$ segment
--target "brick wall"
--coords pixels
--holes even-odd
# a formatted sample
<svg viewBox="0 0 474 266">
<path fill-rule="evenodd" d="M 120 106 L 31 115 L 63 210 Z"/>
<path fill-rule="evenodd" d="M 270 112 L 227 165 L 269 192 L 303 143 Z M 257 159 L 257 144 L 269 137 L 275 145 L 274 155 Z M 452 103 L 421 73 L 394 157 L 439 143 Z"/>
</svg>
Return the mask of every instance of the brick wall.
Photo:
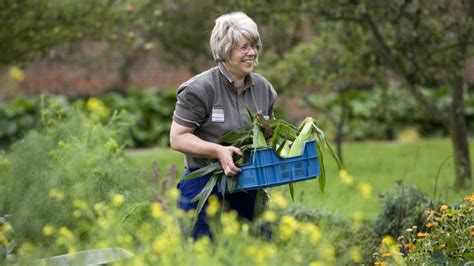
<svg viewBox="0 0 474 266">
<path fill-rule="evenodd" d="M 45 92 L 70 96 L 86 95 L 91 95 L 98 94 L 112 88 L 119 80 L 118 69 L 118 63 L 119 58 L 117 54 L 110 53 L 103 56 L 99 56 L 107 48 L 103 44 L 97 43 L 84 43 L 80 48 L 83 52 L 87 50 L 82 59 L 80 54 L 64 56 L 60 56 L 53 53 L 28 65 L 24 70 L 25 76 L 24 80 L 16 85 L 15 93 L 33 95 Z M 137 86 L 141 88 L 145 88 L 167 89 L 175 87 L 192 76 L 186 69 L 172 66 L 159 61 L 149 53 L 145 53 L 134 63 L 130 70 L 130 77 L 128 86 Z"/>
</svg>

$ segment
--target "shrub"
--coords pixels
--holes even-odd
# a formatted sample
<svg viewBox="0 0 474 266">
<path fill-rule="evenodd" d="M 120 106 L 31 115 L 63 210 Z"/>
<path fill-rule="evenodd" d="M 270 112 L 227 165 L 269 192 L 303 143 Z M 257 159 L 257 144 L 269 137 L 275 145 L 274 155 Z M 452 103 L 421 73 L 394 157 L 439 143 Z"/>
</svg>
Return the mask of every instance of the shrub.
<svg viewBox="0 0 474 266">
<path fill-rule="evenodd" d="M 410 233 L 406 239 L 401 239 L 402 250 L 407 254 L 406 259 L 407 263 L 412 264 L 419 264 L 426 263 L 431 264 L 456 265 L 474 261 L 474 218 L 473 214 L 474 204 L 474 193 L 469 196 L 466 196 L 461 204 L 450 207 L 446 205 L 441 205 L 438 209 L 426 211 L 425 221 L 422 227 L 412 228 L 407 229 Z"/>
<path fill-rule="evenodd" d="M 400 182 L 396 188 L 389 190 L 381 196 L 382 200 L 382 211 L 378 216 L 374 223 L 374 230 L 378 238 L 381 239 L 385 236 L 389 235 L 396 239 L 397 238 L 405 234 L 405 229 L 414 226 L 422 226 L 425 220 L 424 213 L 429 207 L 429 198 L 416 187 L 409 187 L 405 186 Z"/>
<path fill-rule="evenodd" d="M 19 242 L 41 243 L 45 248 L 51 247 L 55 243 L 48 241 L 44 242 L 43 229 L 47 224 L 57 228 L 62 226 L 79 231 L 82 240 L 89 239 L 91 232 L 75 219 L 86 214 L 86 210 L 98 203 L 109 200 L 114 194 L 121 194 L 131 203 L 150 198 L 150 194 L 139 173 L 127 166 L 122 153 L 123 146 L 118 144 L 115 138 L 116 132 L 111 124 L 104 126 L 92 122 L 79 111 L 73 111 L 69 117 L 39 131 L 34 130 L 12 146 L 11 151 L 6 157 L 10 166 L 2 175 L 1 183 L 7 188 L 4 198 L 2 213 L 11 215 L 11 222 Z"/>
<path fill-rule="evenodd" d="M 328 241 L 333 244 L 335 251 L 335 256 L 337 257 L 338 264 L 343 265 L 358 264 L 363 263 L 368 264 L 372 264 L 372 254 L 377 251 L 379 242 L 376 235 L 373 230 L 372 222 L 368 221 L 364 221 L 355 216 L 352 220 L 345 219 L 334 213 L 329 212 L 326 210 L 308 209 L 295 205 L 284 212 L 290 214 L 299 220 L 309 222 L 318 225 Z"/>
</svg>

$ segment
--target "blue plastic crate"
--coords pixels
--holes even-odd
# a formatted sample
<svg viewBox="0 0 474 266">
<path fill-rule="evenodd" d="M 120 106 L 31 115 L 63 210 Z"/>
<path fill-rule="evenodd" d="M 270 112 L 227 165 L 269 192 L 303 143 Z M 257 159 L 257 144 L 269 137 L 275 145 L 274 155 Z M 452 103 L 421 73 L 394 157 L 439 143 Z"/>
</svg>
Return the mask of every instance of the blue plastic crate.
<svg viewBox="0 0 474 266">
<path fill-rule="evenodd" d="M 320 164 L 318 158 L 315 141 L 307 141 L 305 143 L 302 155 L 286 158 L 280 158 L 275 152 L 274 148 L 259 149 L 255 151 L 251 151 L 250 162 L 245 164 L 239 165 L 241 172 L 236 176 L 237 180 L 237 185 L 233 191 L 246 190 L 251 190 L 261 188 L 272 187 L 290 183 L 313 179 L 320 175 Z M 216 185 L 219 193 L 221 190 L 220 185 Z"/>
</svg>

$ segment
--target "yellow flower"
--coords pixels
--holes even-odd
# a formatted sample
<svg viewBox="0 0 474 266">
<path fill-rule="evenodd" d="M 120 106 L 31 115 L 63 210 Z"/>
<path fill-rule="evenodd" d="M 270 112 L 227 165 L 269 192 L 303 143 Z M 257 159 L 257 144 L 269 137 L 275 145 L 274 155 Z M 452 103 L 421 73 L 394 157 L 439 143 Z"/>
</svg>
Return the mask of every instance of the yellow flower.
<svg viewBox="0 0 474 266">
<path fill-rule="evenodd" d="M 352 247 L 350 252 L 351 256 L 351 260 L 356 263 L 360 263 L 362 261 L 362 257 L 360 248 L 357 246 L 353 246 L 355 247 Z"/>
<path fill-rule="evenodd" d="M 323 266 L 323 263 L 318 261 L 314 261 L 310 263 L 309 266 Z"/>
<path fill-rule="evenodd" d="M 442 243 L 438 246 L 441 248 L 446 248 L 447 244 L 446 246 L 446 243 Z"/>
<path fill-rule="evenodd" d="M 430 222 L 427 222 L 425 226 L 429 228 L 433 226 L 434 224 Z"/>
<path fill-rule="evenodd" d="M 263 219 L 268 222 L 274 222 L 276 220 L 277 216 L 275 212 L 270 210 L 268 210 L 264 212 L 262 216 Z"/>
<path fill-rule="evenodd" d="M 153 202 L 151 205 L 151 209 L 152 215 L 154 218 L 159 218 L 163 216 L 164 214 L 161 204 L 157 202 Z"/>
<path fill-rule="evenodd" d="M 18 82 L 24 81 L 23 80 L 25 76 L 24 72 L 18 67 L 16 66 L 9 68 L 9 76 L 14 80 Z"/>
<path fill-rule="evenodd" d="M 196 252 L 199 253 L 206 253 L 209 249 L 210 244 L 210 240 L 209 237 L 206 236 L 199 239 L 195 242 L 194 243 L 193 247 Z"/>
<path fill-rule="evenodd" d="M 167 195 L 170 200 L 174 201 L 178 198 L 179 194 L 179 190 L 176 188 L 172 188 L 167 191 Z"/>
<path fill-rule="evenodd" d="M 49 197 L 58 201 L 62 201 L 64 198 L 64 193 L 60 190 L 56 188 L 52 188 L 48 191 L 48 195 Z"/>
<path fill-rule="evenodd" d="M 0 233 L 7 233 L 13 231 L 12 226 L 11 227 L 10 223 L 6 223 L 0 227 Z"/>
<path fill-rule="evenodd" d="M 5 236 L 4 237 L 3 233 L 0 233 L 0 246 L 4 246 L 4 247 L 8 246 L 9 242 Z"/>
<path fill-rule="evenodd" d="M 60 236 L 65 238 L 66 239 L 72 240 L 74 237 L 73 233 L 66 227 L 65 226 L 61 226 L 59 230 L 59 234 Z"/>
<path fill-rule="evenodd" d="M 446 205 L 442 205 L 440 208 L 441 211 L 444 211 L 448 209 L 449 207 Z"/>
<path fill-rule="evenodd" d="M 94 204 L 93 209 L 94 207 L 95 212 L 100 215 L 101 214 L 105 212 L 107 208 L 107 207 L 103 202 L 99 202 L 99 203 Z"/>
<path fill-rule="evenodd" d="M 221 218 L 223 226 L 223 234 L 229 236 L 236 235 L 238 232 L 240 228 L 240 224 L 237 220 L 237 212 L 233 211 L 226 213 L 223 214 Z"/>
<path fill-rule="evenodd" d="M 330 244 L 324 244 L 322 247 L 322 253 L 324 257 L 325 257 L 327 261 L 334 261 L 335 257 L 335 251 L 334 247 Z"/>
<path fill-rule="evenodd" d="M 247 233 L 248 233 L 248 232 L 250 228 L 248 224 L 244 223 L 241 225 L 242 232 Z"/>
<path fill-rule="evenodd" d="M 56 230 L 54 226 L 50 224 L 48 224 L 44 226 L 42 230 L 44 236 L 48 237 L 54 234 Z"/>
<path fill-rule="evenodd" d="M 280 239 L 283 240 L 288 240 L 291 238 L 298 227 L 298 223 L 296 219 L 292 216 L 288 215 L 286 215 L 281 218 L 281 221 L 279 225 L 279 229 Z"/>
<path fill-rule="evenodd" d="M 153 243 L 152 248 L 154 252 L 159 253 L 163 252 L 166 248 L 168 245 L 168 239 L 167 241 L 166 237 L 160 236 L 158 237 L 157 237 Z"/>
<path fill-rule="evenodd" d="M 144 222 L 140 227 L 137 232 L 137 236 L 140 237 L 138 238 L 146 242 L 148 242 L 149 241 L 151 237 L 151 233 L 152 227 L 150 223 Z"/>
<path fill-rule="evenodd" d="M 424 237 L 428 236 L 429 234 L 430 233 L 422 232 L 418 232 L 416 235 L 416 236 L 421 238 Z"/>
<path fill-rule="evenodd" d="M 105 105 L 102 101 L 94 97 L 92 97 L 88 99 L 86 103 L 86 109 L 91 112 L 95 114 L 99 115 L 99 117 L 104 118 L 108 117 L 110 111 Z"/>
<path fill-rule="evenodd" d="M 279 193 L 276 193 L 272 196 L 271 200 L 271 204 L 272 203 L 278 208 L 283 209 L 287 208 L 288 204 L 286 200 L 283 195 Z"/>
<path fill-rule="evenodd" d="M 392 237 L 388 235 L 386 236 L 382 239 L 382 245 L 389 246 L 393 246 L 397 244 L 393 237 Z"/>
<path fill-rule="evenodd" d="M 74 199 L 73 202 L 73 206 L 78 209 L 80 210 L 84 210 L 87 209 L 87 204 L 86 202 L 79 199 Z"/>
<path fill-rule="evenodd" d="M 208 200 L 208 203 L 206 209 L 206 214 L 211 217 L 213 217 L 219 210 L 220 206 L 218 198 L 214 195 L 211 195 Z"/>
<path fill-rule="evenodd" d="M 312 243 L 314 244 L 318 243 L 321 238 L 321 232 L 318 226 L 315 225 L 311 223 L 305 223 L 301 225 L 301 231 L 305 233 L 305 235 L 307 235 Z"/>
<path fill-rule="evenodd" d="M 474 203 L 474 193 L 472 194 L 464 197 L 465 202 L 466 201 L 471 201 L 469 202 Z"/>
<path fill-rule="evenodd" d="M 363 197 L 368 199 L 369 198 L 372 196 L 372 187 L 369 183 L 363 182 L 362 182 L 358 184 L 357 187 L 359 191 Z"/>
<path fill-rule="evenodd" d="M 408 252 L 414 252 L 416 249 L 416 245 L 414 245 L 413 243 L 409 243 L 404 246 L 407 248 Z"/>
<path fill-rule="evenodd" d="M 249 256 L 254 258 L 256 263 L 256 265 L 264 265 L 268 264 L 269 257 L 270 257 L 276 254 L 278 250 L 277 249 L 273 244 L 263 244 L 259 245 L 252 245 L 247 248 L 246 252 Z"/>
<path fill-rule="evenodd" d="M 112 199 L 112 203 L 115 207 L 119 207 L 123 205 L 125 201 L 125 196 L 124 196 L 120 194 L 115 194 L 117 195 L 114 195 Z"/>
<path fill-rule="evenodd" d="M 342 183 L 346 185 L 352 185 L 353 183 L 353 177 L 350 175 L 348 173 L 345 169 L 341 169 L 339 172 L 339 177 Z"/>
</svg>

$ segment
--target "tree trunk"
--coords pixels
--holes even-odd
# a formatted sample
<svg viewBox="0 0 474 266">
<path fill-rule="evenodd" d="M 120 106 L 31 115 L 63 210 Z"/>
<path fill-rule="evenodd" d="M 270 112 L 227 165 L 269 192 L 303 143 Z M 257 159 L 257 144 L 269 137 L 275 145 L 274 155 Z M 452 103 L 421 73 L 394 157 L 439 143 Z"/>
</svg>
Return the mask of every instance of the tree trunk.
<svg viewBox="0 0 474 266">
<path fill-rule="evenodd" d="M 469 146 L 468 133 L 464 114 L 463 95 L 463 84 L 457 84 L 453 90 L 453 101 L 451 106 L 449 130 L 453 148 L 454 164 L 456 177 L 455 182 L 455 187 L 459 189 L 469 187 L 472 183 Z"/>
</svg>

